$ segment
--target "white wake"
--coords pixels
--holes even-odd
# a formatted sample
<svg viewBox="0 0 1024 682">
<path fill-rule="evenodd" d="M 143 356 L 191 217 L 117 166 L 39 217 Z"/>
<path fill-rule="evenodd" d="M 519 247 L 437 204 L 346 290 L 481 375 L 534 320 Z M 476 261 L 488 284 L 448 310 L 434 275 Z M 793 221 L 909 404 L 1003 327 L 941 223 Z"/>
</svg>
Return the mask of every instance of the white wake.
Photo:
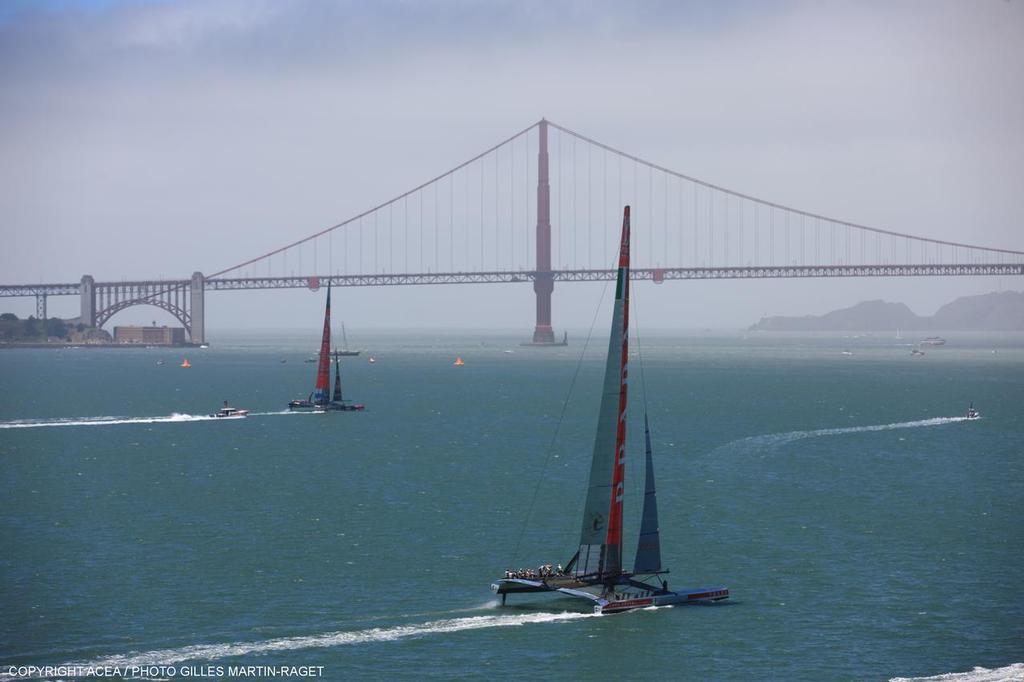
<svg viewBox="0 0 1024 682">
<path fill-rule="evenodd" d="M 235 421 L 246 417 L 231 417 L 225 418 L 208 415 L 196 415 L 177 413 L 165 416 L 143 417 L 104 416 L 96 417 L 76 417 L 53 419 L 29 419 L 0 422 L 0 429 L 84 426 L 105 426 L 131 424 L 184 423 L 210 421 Z M 258 412 L 250 413 L 249 417 L 293 414 L 303 413 L 285 410 L 278 412 Z"/>
<path fill-rule="evenodd" d="M 128 667 L 169 666 L 188 661 L 215 661 L 227 658 L 266 653 L 399 640 L 406 638 L 488 628 L 521 626 L 601 617 L 593 613 L 574 612 L 548 613 L 544 612 L 512 615 L 490 615 L 439 620 L 415 624 L 336 632 L 305 636 L 272 639 L 259 641 L 193 645 L 179 648 L 107 656 L 92 661 L 65 663 L 63 667 Z M 1 672 L 0 679 L 16 679 Z"/>
<path fill-rule="evenodd" d="M 747 446 L 769 447 L 781 445 L 800 440 L 810 438 L 841 435 L 854 433 L 886 431 L 890 430 L 929 427 L 968 421 L 967 417 L 939 417 L 929 419 L 886 424 L 798 431 L 754 436 L 734 441 L 717 449 L 721 450 Z"/>
<path fill-rule="evenodd" d="M 975 667 L 971 672 L 948 673 L 924 677 L 899 677 L 891 678 L 889 682 L 1019 682 L 1024 681 L 1024 663 L 1016 663 L 1001 668 L 989 669 L 982 667 Z"/>
</svg>

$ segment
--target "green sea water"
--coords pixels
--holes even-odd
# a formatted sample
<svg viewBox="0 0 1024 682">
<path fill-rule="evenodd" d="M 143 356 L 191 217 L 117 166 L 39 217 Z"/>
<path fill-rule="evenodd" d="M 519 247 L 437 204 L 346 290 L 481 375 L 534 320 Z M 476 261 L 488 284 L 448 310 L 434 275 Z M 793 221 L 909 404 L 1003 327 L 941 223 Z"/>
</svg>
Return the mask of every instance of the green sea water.
<svg viewBox="0 0 1024 682">
<path fill-rule="evenodd" d="M 733 597 L 725 603 L 594 616 L 589 605 L 569 598 L 514 597 L 502 608 L 488 587 L 507 568 L 567 561 L 576 546 L 607 340 L 598 332 L 580 363 L 583 334 L 569 348 L 523 349 L 514 335 L 393 333 L 359 338 L 364 354 L 342 360 L 346 396 L 368 405 L 365 413 L 283 414 L 286 402 L 311 392 L 316 365 L 303 363 L 317 343 L 308 336 L 216 337 L 210 349 L 10 350 L 0 351 L 0 678 L 16 666 L 75 663 L 162 666 L 168 680 L 215 665 L 322 666 L 322 679 L 678 679 L 879 680 L 995 668 L 1007 677 L 1024 673 L 1024 552 L 1024 337 L 950 336 L 948 344 L 912 358 L 905 340 L 877 337 L 648 334 L 633 344 L 626 543 L 635 543 L 642 484 L 642 412 L 645 401 L 653 429 L 664 561 L 672 588 L 727 585 Z M 224 399 L 254 412 L 247 420 L 208 420 Z M 983 415 L 977 422 L 960 419 L 971 400 Z"/>
</svg>

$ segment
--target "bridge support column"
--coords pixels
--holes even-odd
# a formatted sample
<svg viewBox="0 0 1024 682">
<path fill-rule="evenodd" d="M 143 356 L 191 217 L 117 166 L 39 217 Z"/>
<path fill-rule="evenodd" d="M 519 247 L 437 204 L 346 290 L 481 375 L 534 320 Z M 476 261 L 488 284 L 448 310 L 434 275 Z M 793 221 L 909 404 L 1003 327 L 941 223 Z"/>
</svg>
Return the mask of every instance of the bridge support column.
<svg viewBox="0 0 1024 682">
<path fill-rule="evenodd" d="M 93 277 L 89 275 L 83 275 L 80 287 L 80 322 L 86 326 L 91 328 L 96 326 L 96 296 L 95 283 Z"/>
<path fill-rule="evenodd" d="M 204 302 L 205 279 L 203 274 L 197 271 L 193 273 L 190 285 L 190 300 L 191 316 L 190 314 L 191 325 L 189 331 L 190 340 L 192 343 L 199 344 L 205 343 Z"/>
<path fill-rule="evenodd" d="M 534 288 L 536 300 L 536 323 L 531 345 L 564 345 L 560 343 L 556 344 L 551 321 L 551 300 L 553 289 L 553 279 L 551 271 L 551 243 L 550 198 L 548 143 L 548 122 L 543 118 L 539 124 L 538 157 L 537 215 L 536 234 L 536 275 L 534 281 Z"/>
<path fill-rule="evenodd" d="M 47 318 L 47 293 L 36 294 L 36 319 L 45 321 Z"/>
</svg>

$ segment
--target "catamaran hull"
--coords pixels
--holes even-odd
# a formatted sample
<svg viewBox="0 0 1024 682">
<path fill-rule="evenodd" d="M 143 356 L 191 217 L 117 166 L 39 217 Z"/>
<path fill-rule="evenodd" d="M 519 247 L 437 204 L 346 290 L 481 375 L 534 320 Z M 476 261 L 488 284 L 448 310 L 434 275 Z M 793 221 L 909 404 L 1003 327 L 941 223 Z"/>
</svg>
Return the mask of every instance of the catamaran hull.
<svg viewBox="0 0 1024 682">
<path fill-rule="evenodd" d="M 365 405 L 361 404 L 340 404 L 334 403 L 323 405 L 302 402 L 294 402 L 289 404 L 289 410 L 294 411 L 319 413 L 341 411 L 345 412 L 350 411 L 361 411 L 365 410 Z"/>
<path fill-rule="evenodd" d="M 616 613 L 641 608 L 685 604 L 694 604 L 711 603 L 729 598 L 729 592 L 727 588 L 698 588 L 696 589 L 656 594 L 651 596 L 609 601 L 602 604 L 600 599 L 594 607 L 595 613 L 602 614 Z"/>
<path fill-rule="evenodd" d="M 569 576 L 555 576 L 543 581 L 537 579 L 517 578 L 501 579 L 491 585 L 492 591 L 500 595 L 558 591 L 562 589 L 580 589 L 588 587 L 588 583 L 578 581 Z"/>
<path fill-rule="evenodd" d="M 344 411 L 362 411 L 365 409 L 365 405 L 361 404 L 344 404 L 332 403 L 327 405 L 317 406 L 314 411 L 321 412 Z"/>
<path fill-rule="evenodd" d="M 717 602 L 729 598 L 729 591 L 726 587 L 696 588 L 677 591 L 653 590 L 646 592 L 598 593 L 585 589 L 594 587 L 570 576 L 550 578 L 546 581 L 518 578 L 498 580 L 490 586 L 493 592 L 502 596 L 503 602 L 507 594 L 522 594 L 544 592 L 559 592 L 563 594 L 588 600 L 594 603 L 594 612 L 600 614 L 609 614 L 641 608 L 682 604 L 697 604 Z"/>
</svg>

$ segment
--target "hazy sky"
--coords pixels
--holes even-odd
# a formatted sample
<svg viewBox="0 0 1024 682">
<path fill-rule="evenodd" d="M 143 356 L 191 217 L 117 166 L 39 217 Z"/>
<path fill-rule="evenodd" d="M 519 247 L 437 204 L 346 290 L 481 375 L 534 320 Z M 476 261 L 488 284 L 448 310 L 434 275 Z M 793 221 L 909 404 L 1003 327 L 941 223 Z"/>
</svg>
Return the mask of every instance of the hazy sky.
<svg viewBox="0 0 1024 682">
<path fill-rule="evenodd" d="M 734 189 L 840 218 L 924 236 L 1024 250 L 1024 2 L 645 2 L 356 2 L 225 0 L 138 2 L 8 2 L 0 6 L 0 283 L 147 278 L 215 271 L 331 225 L 445 170 L 544 116 L 660 164 Z M 1018 278 L 900 279 L 642 284 L 636 288 L 648 327 L 740 327 L 765 314 L 819 313 L 872 297 L 903 301 L 923 315 L 958 295 L 1024 287 Z M 339 304 L 349 329 L 416 325 L 533 329 L 533 295 L 528 285 L 345 289 Z M 316 329 L 323 296 L 288 290 L 256 293 L 207 295 L 207 333 L 214 340 L 218 329 L 273 326 Z M 602 285 L 557 284 L 553 306 L 556 330 L 589 326 Z M 171 319 L 149 307 L 129 309 L 113 321 L 125 324 Z M 34 310 L 33 299 L 2 299 L 0 308 L 25 315 Z M 53 298 L 51 314 L 77 315 L 77 299 Z"/>
</svg>

